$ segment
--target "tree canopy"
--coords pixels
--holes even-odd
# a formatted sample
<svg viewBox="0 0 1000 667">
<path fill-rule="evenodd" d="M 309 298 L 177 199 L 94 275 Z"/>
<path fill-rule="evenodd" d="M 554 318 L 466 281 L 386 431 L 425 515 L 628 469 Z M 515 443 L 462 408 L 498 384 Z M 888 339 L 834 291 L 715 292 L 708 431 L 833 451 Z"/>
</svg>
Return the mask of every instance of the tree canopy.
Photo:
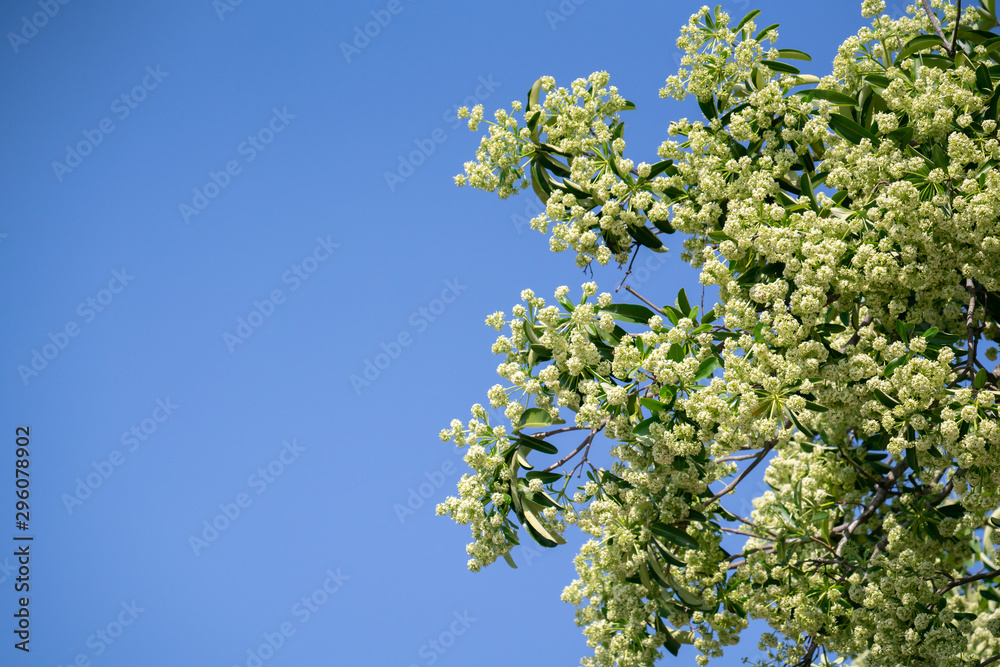
<svg viewBox="0 0 1000 667">
<path fill-rule="evenodd" d="M 465 448 L 470 472 L 437 511 L 472 529 L 469 568 L 475 571 L 504 557 L 525 537 L 556 548 L 571 524 L 591 536 L 575 559 L 578 576 L 564 591 L 593 650 L 583 665 L 649 666 L 667 652 L 706 664 L 739 639 L 750 618 L 767 621 L 763 665 L 957 666 L 1000 664 L 1000 596 L 996 530 L 1000 525 L 1000 432 L 995 342 L 1000 338 L 1000 37 L 993 0 L 972 6 L 919 0 L 899 19 L 890 18 L 881 0 L 864 0 L 861 13 L 872 22 L 842 43 L 829 76 L 802 73 L 808 54 L 776 46 L 777 25 L 762 26 L 758 10 L 735 22 L 720 8 L 699 10 L 681 30 L 682 70 L 666 79 L 661 97 L 696 97 L 705 118 L 672 122 L 654 161 L 637 163 L 627 155 L 622 114 L 634 108 L 600 71 L 560 88 L 550 76 L 538 79 L 526 99 L 484 121 L 483 107 L 462 110 L 471 130 L 489 124 L 475 156 L 455 182 L 508 197 L 530 187 L 546 208 L 532 223 L 556 252 L 573 250 L 577 267 L 632 263 L 639 252 L 663 252 L 669 235 L 683 236 L 683 259 L 700 271 L 700 284 L 718 286 L 718 303 L 704 313 L 685 295 L 634 294 L 626 303 L 589 281 L 579 294 L 561 286 L 550 301 L 526 289 L 510 312 L 490 315 L 503 382 L 488 390 L 489 409 L 476 403 L 470 421 L 453 420 L 440 437 Z M 741 482 L 762 471 L 766 489 L 747 516 L 726 501 Z M 608 445 L 614 464 L 600 469 L 589 460 L 590 448 Z"/>
</svg>

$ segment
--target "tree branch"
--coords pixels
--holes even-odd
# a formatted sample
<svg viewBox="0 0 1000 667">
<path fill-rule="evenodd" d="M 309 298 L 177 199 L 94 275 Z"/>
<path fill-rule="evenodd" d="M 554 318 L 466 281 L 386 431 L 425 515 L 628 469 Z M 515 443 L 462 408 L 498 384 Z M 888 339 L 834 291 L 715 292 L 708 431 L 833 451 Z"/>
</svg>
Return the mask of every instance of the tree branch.
<svg viewBox="0 0 1000 667">
<path fill-rule="evenodd" d="M 625 285 L 625 289 L 641 300 L 656 312 L 660 314 L 665 316 L 665 313 L 659 308 L 642 296 L 637 292 L 629 285 Z"/>
<path fill-rule="evenodd" d="M 757 454 L 753 462 L 731 483 L 710 499 L 701 504 L 702 508 L 707 507 L 734 489 L 765 457 L 778 442 L 779 437 L 777 436 L 766 442 L 765 447 Z"/>
<path fill-rule="evenodd" d="M 957 9 L 955 22 L 955 26 L 950 48 L 950 55 L 954 58 L 957 51 L 956 49 L 957 45 L 957 38 L 961 20 L 962 0 L 957 0 Z"/>
<path fill-rule="evenodd" d="M 898 480 L 900 475 L 905 471 L 907 464 L 905 459 L 893 468 L 877 485 L 877 489 L 872 499 L 865 507 L 859 516 L 849 523 L 836 549 L 837 556 L 842 557 L 845 548 L 855 530 L 870 518 L 884 502 L 892 485 Z"/>
<path fill-rule="evenodd" d="M 947 38 L 944 34 L 936 15 L 933 12 L 929 0 L 922 0 L 925 11 L 931 22 L 934 28 L 936 33 L 941 39 L 944 45 L 945 50 L 949 53 L 949 56 L 954 57 L 954 51 L 949 47 Z"/>
<path fill-rule="evenodd" d="M 936 595 L 940 596 L 953 588 L 977 581 L 992 578 L 1000 575 L 1000 569 L 996 570 L 988 571 L 982 573 L 954 580 L 947 585 L 936 591 L 935 592 Z"/>
</svg>

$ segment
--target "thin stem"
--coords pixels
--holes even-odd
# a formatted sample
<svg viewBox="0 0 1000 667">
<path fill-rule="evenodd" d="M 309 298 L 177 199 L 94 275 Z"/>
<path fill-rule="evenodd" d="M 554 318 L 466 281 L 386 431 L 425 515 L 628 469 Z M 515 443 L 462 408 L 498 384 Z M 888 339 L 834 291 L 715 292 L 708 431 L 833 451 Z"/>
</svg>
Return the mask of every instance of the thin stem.
<svg viewBox="0 0 1000 667">
<path fill-rule="evenodd" d="M 637 292 L 629 285 L 625 285 L 625 289 L 632 294 L 641 300 L 656 312 L 660 314 L 665 316 L 664 312 Z"/>
</svg>

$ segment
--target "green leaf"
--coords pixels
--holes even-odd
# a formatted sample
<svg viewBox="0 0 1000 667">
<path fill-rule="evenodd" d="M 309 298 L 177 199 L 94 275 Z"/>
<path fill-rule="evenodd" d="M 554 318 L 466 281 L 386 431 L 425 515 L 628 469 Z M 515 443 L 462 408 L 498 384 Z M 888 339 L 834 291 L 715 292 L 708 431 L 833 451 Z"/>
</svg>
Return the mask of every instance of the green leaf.
<svg viewBox="0 0 1000 667">
<path fill-rule="evenodd" d="M 862 140 L 866 138 L 870 140 L 874 146 L 878 146 L 880 142 L 874 134 L 854 121 L 840 114 L 834 113 L 830 115 L 829 124 L 831 128 L 840 136 L 854 144 L 860 144 Z"/>
<path fill-rule="evenodd" d="M 527 103 L 526 110 L 529 110 L 533 107 L 538 104 L 542 85 L 542 80 L 540 77 L 533 85 L 529 91 L 527 98 Z"/>
<path fill-rule="evenodd" d="M 718 360 L 715 356 L 711 356 L 701 361 L 694 377 L 694 382 L 698 382 L 712 376 L 713 372 L 718 366 Z"/>
<path fill-rule="evenodd" d="M 734 33 L 738 33 L 748 22 L 752 20 L 761 13 L 761 10 L 755 9 L 745 15 L 733 30 Z"/>
<path fill-rule="evenodd" d="M 628 100 L 625 100 L 624 103 L 623 110 L 634 110 L 636 109 L 636 105 L 632 102 Z"/>
<path fill-rule="evenodd" d="M 785 48 L 787 49 L 778 49 L 779 58 L 790 59 L 794 59 L 808 61 L 812 60 L 810 55 L 800 50 Z"/>
<path fill-rule="evenodd" d="M 630 323 L 647 324 L 649 320 L 655 314 L 650 309 L 644 306 L 636 304 L 611 304 L 599 310 L 600 313 L 608 312 L 616 320 Z"/>
<path fill-rule="evenodd" d="M 639 243 L 654 250 L 659 250 L 663 248 L 663 243 L 658 237 L 643 224 L 633 225 L 627 225 L 628 234 Z"/>
<path fill-rule="evenodd" d="M 879 389 L 875 388 L 873 392 L 876 398 L 884 407 L 892 408 L 899 404 L 896 400 L 890 397 Z"/>
<path fill-rule="evenodd" d="M 681 312 L 683 317 L 687 317 L 691 310 L 691 307 L 684 289 L 682 288 L 678 293 L 676 304 L 678 308 Z"/>
<path fill-rule="evenodd" d="M 718 111 L 713 96 L 706 99 L 697 98 L 698 104 L 706 118 L 711 121 L 718 117 Z"/>
<path fill-rule="evenodd" d="M 508 551 L 502 555 L 503 556 L 508 565 L 513 569 L 517 569 L 517 566 Z"/>
<path fill-rule="evenodd" d="M 902 61 L 919 51 L 935 48 L 944 48 L 944 45 L 939 36 L 933 35 L 920 35 L 907 42 L 895 59 L 895 65 L 898 67 Z"/>
<path fill-rule="evenodd" d="M 519 444 L 543 453 L 552 455 L 558 453 L 558 449 L 553 445 L 541 439 L 523 434 L 518 437 Z M 549 423 L 542 423 L 545 419 L 540 415 L 532 418 L 533 423 L 520 425 L 518 428 L 542 426 L 551 424 L 551 420 Z M 548 413 L 540 408 L 532 408 L 529 410 L 534 410 L 544 414 L 548 418 Z M 525 415 L 522 415 L 522 423 L 525 419 Z"/>
<path fill-rule="evenodd" d="M 660 175 L 661 173 L 666 172 L 673 166 L 673 161 L 669 159 L 655 163 L 651 166 L 649 175 L 645 179 L 650 180 Z M 672 170 L 676 172 L 676 169 Z"/>
<path fill-rule="evenodd" d="M 961 504 L 955 503 L 954 504 L 938 506 L 937 511 L 949 518 L 959 519 L 965 516 L 966 510 Z"/>
<path fill-rule="evenodd" d="M 539 408 L 527 408 L 522 415 L 515 430 L 519 430 L 525 428 L 534 428 L 552 425 L 553 421 L 550 415 L 546 410 Z M 527 443 L 523 443 L 530 447 L 531 445 Z M 537 442 L 544 442 L 539 440 Z"/>
<path fill-rule="evenodd" d="M 650 530 L 656 535 L 671 542 L 679 546 L 690 549 L 697 549 L 699 545 L 697 541 L 683 530 L 660 522 L 656 522 L 649 526 Z"/>
<path fill-rule="evenodd" d="M 529 480 L 536 479 L 540 479 L 543 484 L 551 484 L 557 482 L 564 477 L 558 473 L 541 471 L 532 471 L 527 473 L 525 477 Z"/>
<path fill-rule="evenodd" d="M 988 600 L 996 602 L 1000 602 L 1000 596 L 997 592 L 993 587 L 984 587 L 978 590 L 982 597 Z"/>
<path fill-rule="evenodd" d="M 808 409 L 815 412 L 827 412 L 828 408 L 817 403 L 810 401 L 806 401 L 805 404 Z"/>
<path fill-rule="evenodd" d="M 839 92 L 830 90 L 814 89 L 802 91 L 799 94 L 809 100 L 813 100 L 818 99 L 827 101 L 838 106 L 846 106 L 853 107 L 858 104 L 857 99 Z"/>
<path fill-rule="evenodd" d="M 800 69 L 782 62 L 764 59 L 759 61 L 770 70 L 781 73 L 795 75 L 800 74 Z"/>
<path fill-rule="evenodd" d="M 758 33 L 754 38 L 754 41 L 760 43 L 763 37 L 770 31 L 779 27 L 779 24 L 776 23 L 766 27 L 760 31 Z"/>
<path fill-rule="evenodd" d="M 912 470 L 916 471 L 920 471 L 916 448 L 914 447 L 907 447 L 905 450 L 905 459 L 908 465 Z"/>
<path fill-rule="evenodd" d="M 559 535 L 548 530 L 542 522 L 540 515 L 542 508 L 538 505 L 525 498 L 522 498 L 522 504 L 527 526 L 534 529 L 535 532 L 543 538 L 557 545 L 566 543 L 566 540 Z"/>
<path fill-rule="evenodd" d="M 986 381 L 988 375 L 986 369 L 979 369 L 975 376 L 974 381 L 974 385 L 976 389 L 981 389 L 985 387 Z"/>
</svg>

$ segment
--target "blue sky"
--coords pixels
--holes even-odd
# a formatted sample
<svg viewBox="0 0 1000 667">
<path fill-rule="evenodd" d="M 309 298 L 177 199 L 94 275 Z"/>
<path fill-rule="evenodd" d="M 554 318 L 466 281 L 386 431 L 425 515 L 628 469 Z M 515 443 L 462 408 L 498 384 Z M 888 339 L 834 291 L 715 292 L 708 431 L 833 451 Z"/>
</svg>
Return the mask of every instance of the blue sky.
<svg viewBox="0 0 1000 667">
<path fill-rule="evenodd" d="M 467 467 L 436 435 L 455 416 L 463 419 L 497 379 L 485 315 L 511 306 L 526 286 L 547 297 L 562 283 L 576 290 L 586 278 L 525 224 L 540 206 L 526 195 L 505 201 L 452 184 L 479 141 L 454 117 L 457 106 L 482 102 L 489 112 L 523 97 L 538 75 L 552 74 L 561 85 L 602 68 L 639 109 L 626 115 L 631 158 L 651 161 L 671 119 L 700 116 L 695 104 L 660 100 L 656 92 L 676 69 L 678 29 L 702 2 L 617 3 L 585 2 L 426 3 L 410 0 L 266 3 L 260 0 L 147 3 L 14 0 L 0 7 L 0 70 L 5 90 L 0 171 L 0 301 L 5 317 L 0 368 L 3 426 L 0 552 L 0 663 L 14 665 L 443 665 L 576 664 L 587 648 L 560 591 L 573 579 L 573 546 L 516 552 L 517 572 L 501 563 L 475 575 L 466 570 L 468 530 L 433 514 Z M 722 7 L 738 18 L 755 6 L 764 10 L 759 24 L 782 23 L 780 45 L 812 53 L 811 73 L 827 74 L 837 43 L 861 24 L 860 3 L 728 0 Z M 679 261 L 680 238 L 672 238 L 666 261 L 647 264 L 640 292 L 668 303 L 682 286 L 697 295 L 697 274 Z M 17 608 L 15 535 L 30 535 L 30 654 L 14 649 Z M 14 528 L 16 427 L 29 427 L 30 529 Z M 753 632 L 720 665 L 758 654 Z M 604 290 L 621 280 L 610 269 L 595 276 Z"/>
</svg>

